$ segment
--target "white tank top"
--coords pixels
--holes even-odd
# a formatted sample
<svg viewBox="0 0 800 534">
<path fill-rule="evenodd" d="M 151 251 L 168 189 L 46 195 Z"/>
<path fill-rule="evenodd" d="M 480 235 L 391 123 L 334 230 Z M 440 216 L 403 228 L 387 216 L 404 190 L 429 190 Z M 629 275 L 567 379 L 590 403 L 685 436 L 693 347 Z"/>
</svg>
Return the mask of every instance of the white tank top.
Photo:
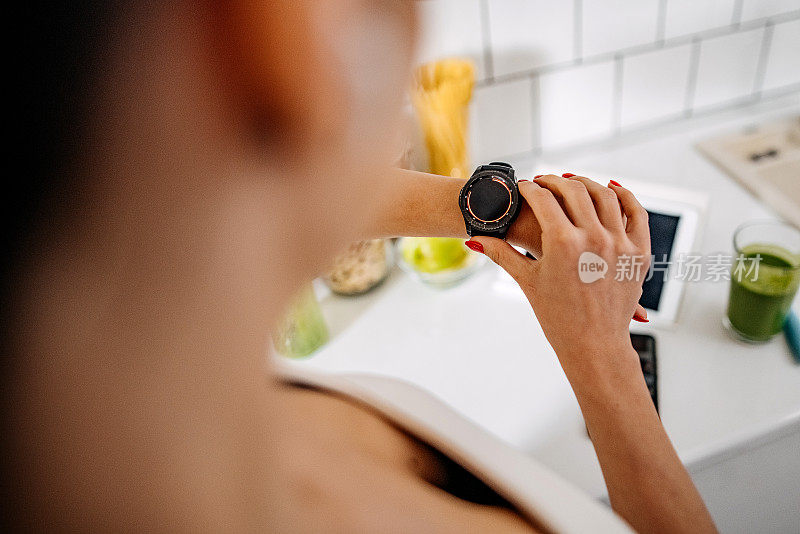
<svg viewBox="0 0 800 534">
<path fill-rule="evenodd" d="M 631 527 L 609 508 L 523 453 L 500 440 L 460 415 L 429 393 L 413 384 L 394 378 L 363 374 L 334 374 L 315 372 L 282 359 L 275 358 L 275 369 L 279 377 L 286 381 L 338 393 L 370 407 L 410 434 L 444 454 L 482 481 L 510 503 L 533 524 L 555 533 L 631 533 Z"/>
</svg>

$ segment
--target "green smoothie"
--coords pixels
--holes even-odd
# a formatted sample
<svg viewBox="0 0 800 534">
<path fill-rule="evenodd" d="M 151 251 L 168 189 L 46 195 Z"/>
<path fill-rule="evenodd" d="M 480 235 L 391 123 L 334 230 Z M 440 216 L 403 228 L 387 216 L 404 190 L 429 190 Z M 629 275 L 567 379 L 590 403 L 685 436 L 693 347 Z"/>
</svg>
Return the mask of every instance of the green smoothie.
<svg viewBox="0 0 800 534">
<path fill-rule="evenodd" d="M 738 259 L 734 262 L 731 279 L 731 285 L 727 316 L 733 329 L 742 336 L 753 341 L 765 341 L 780 332 L 800 282 L 800 257 L 784 248 L 776 245 L 755 243 L 742 248 Z M 759 263 L 757 269 L 753 262 Z"/>
</svg>

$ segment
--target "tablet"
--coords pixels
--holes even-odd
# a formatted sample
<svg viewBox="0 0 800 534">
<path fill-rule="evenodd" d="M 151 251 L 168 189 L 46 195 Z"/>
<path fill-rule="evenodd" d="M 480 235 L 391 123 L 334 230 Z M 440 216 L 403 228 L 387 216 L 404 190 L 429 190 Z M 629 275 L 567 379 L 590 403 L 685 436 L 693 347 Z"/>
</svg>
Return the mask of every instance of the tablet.
<svg viewBox="0 0 800 534">
<path fill-rule="evenodd" d="M 698 255 L 694 247 L 698 236 L 702 211 L 696 204 L 642 193 L 631 187 L 631 189 L 648 212 L 651 240 L 652 267 L 643 286 L 643 292 L 639 303 L 648 310 L 648 317 L 652 323 L 662 325 L 674 324 L 677 320 L 681 300 L 687 281 L 677 271 L 677 263 Z"/>
<path fill-rule="evenodd" d="M 657 326 L 672 326 L 677 322 L 682 297 L 688 281 L 679 276 L 676 268 L 678 263 L 700 254 L 696 249 L 708 201 L 707 196 L 696 191 L 634 180 L 624 177 L 613 177 L 635 194 L 638 200 L 648 210 L 651 239 L 651 250 L 653 264 L 644 285 L 640 304 L 647 309 L 650 323 Z M 600 183 L 608 183 L 609 178 L 589 171 L 585 173 L 574 171 L 583 176 L 587 176 Z M 614 275 L 616 271 L 608 273 Z"/>
</svg>

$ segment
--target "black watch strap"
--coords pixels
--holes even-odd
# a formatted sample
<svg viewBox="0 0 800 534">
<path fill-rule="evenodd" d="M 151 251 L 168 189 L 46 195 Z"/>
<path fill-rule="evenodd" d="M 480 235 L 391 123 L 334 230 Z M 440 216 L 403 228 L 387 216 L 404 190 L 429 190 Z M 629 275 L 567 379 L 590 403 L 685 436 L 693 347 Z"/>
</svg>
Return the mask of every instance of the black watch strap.
<svg viewBox="0 0 800 534">
<path fill-rule="evenodd" d="M 473 174 L 474 174 L 488 170 L 496 170 L 507 174 L 510 178 L 514 179 L 514 169 L 510 164 L 502 162 L 491 162 L 491 163 L 484 165 L 479 166 Z"/>
<path fill-rule="evenodd" d="M 484 232 L 477 229 L 473 228 L 466 224 L 467 233 L 470 237 L 479 236 L 485 236 L 497 238 L 501 239 L 505 239 L 507 232 Z"/>
</svg>

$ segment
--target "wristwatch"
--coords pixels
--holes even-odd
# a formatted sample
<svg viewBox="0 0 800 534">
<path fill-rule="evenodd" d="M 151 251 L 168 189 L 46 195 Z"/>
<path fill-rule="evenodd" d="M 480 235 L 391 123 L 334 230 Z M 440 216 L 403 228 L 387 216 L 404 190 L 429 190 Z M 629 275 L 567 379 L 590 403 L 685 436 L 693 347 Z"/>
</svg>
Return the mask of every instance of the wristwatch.
<svg viewBox="0 0 800 534">
<path fill-rule="evenodd" d="M 509 164 L 501 162 L 493 162 L 478 167 L 461 190 L 459 197 L 459 205 L 465 222 L 467 234 L 471 236 L 487 236 L 505 239 L 508 230 L 520 211 L 520 196 L 513 168 Z"/>
</svg>

